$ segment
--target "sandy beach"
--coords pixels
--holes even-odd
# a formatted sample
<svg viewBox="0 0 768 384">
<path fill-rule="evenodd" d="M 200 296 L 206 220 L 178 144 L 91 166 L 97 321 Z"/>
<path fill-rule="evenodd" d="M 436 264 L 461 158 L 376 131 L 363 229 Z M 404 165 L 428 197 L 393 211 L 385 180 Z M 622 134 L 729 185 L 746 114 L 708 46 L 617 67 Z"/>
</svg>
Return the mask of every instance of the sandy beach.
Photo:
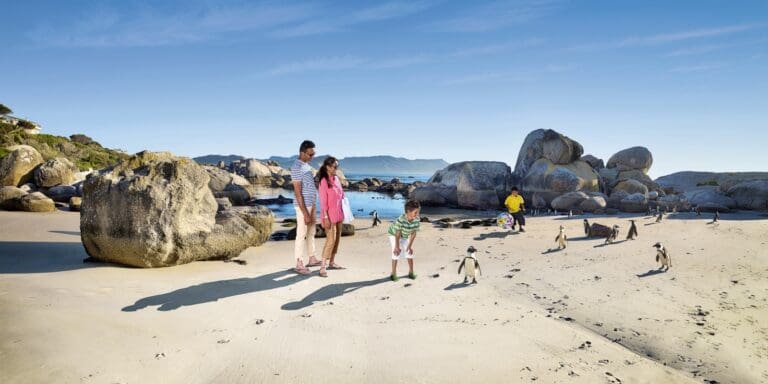
<svg viewBox="0 0 768 384">
<path fill-rule="evenodd" d="M 369 220 L 357 220 L 357 234 L 343 238 L 337 261 L 348 269 L 329 272 L 329 278 L 298 276 L 287 268 L 292 264 L 293 241 L 273 241 L 248 249 L 238 257 L 248 263 L 198 262 L 171 268 L 139 269 L 99 263 L 82 263 L 87 256 L 80 242 L 79 214 L 60 211 L 49 213 L 0 212 L 0 383 L 318 383 L 401 382 L 424 383 L 480 382 L 601 383 L 768 383 L 768 218 L 758 213 L 724 214 L 719 224 L 707 224 L 711 215 L 671 214 L 662 223 L 637 215 L 639 239 L 624 240 L 630 216 L 586 216 L 592 222 L 622 226 L 619 242 L 605 246 L 602 239 L 583 239 L 582 217 L 529 217 L 526 233 L 508 233 L 496 227 L 438 229 L 425 222 L 415 244 L 417 280 L 406 279 L 407 265 L 400 264 L 400 282 L 388 281 L 389 247 L 385 225 L 369 229 Z M 476 246 L 483 273 L 477 285 L 465 286 L 457 273 L 458 263 L 468 245 Z M 663 242 L 673 257 L 670 272 L 656 273 L 654 242 Z M 557 251 L 554 239 L 560 224 L 571 239 L 566 250 Z"/>
</svg>

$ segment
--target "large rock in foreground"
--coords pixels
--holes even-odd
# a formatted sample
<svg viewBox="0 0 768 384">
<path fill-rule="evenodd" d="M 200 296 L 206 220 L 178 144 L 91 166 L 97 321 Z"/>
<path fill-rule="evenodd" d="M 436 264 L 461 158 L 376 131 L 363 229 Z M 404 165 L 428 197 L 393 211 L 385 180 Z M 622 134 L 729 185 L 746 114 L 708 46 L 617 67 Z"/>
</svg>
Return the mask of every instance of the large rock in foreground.
<svg viewBox="0 0 768 384">
<path fill-rule="evenodd" d="M 39 165 L 43 163 L 43 159 L 41 155 L 37 150 L 30 146 L 24 145 L 10 146 L 6 149 L 11 152 L 0 159 L 0 186 L 21 186 L 32 179 L 34 169 Z"/>
<path fill-rule="evenodd" d="M 443 206 L 444 205 L 462 208 L 479 209 L 497 209 L 502 206 L 503 202 L 513 185 L 513 180 L 510 167 L 501 162 L 471 161 L 451 164 L 447 167 L 436 172 L 426 185 L 414 189 L 409 197 L 418 201 L 425 205 Z"/>
<path fill-rule="evenodd" d="M 96 259 L 140 267 L 159 267 L 176 265 L 198 260 L 226 259 L 238 256 L 243 250 L 258 242 L 256 230 L 235 213 L 225 211 L 217 217 L 217 204 L 208 186 L 209 177 L 205 170 L 191 159 L 173 156 L 169 153 L 141 152 L 123 161 L 107 172 L 92 176 L 84 183 L 80 225 L 82 241 L 88 254 Z"/>
</svg>

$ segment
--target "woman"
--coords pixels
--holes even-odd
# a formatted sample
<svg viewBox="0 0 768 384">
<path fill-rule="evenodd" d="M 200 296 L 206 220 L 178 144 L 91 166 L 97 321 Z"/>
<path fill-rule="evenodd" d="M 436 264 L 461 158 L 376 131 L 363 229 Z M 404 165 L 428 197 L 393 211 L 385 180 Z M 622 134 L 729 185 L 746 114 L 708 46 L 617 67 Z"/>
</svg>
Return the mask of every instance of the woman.
<svg viewBox="0 0 768 384">
<path fill-rule="evenodd" d="M 342 206 L 342 198 L 345 196 L 340 181 L 336 174 L 338 166 L 338 162 L 336 158 L 329 156 L 324 161 L 318 173 L 319 181 L 318 190 L 321 209 L 320 211 L 322 226 L 326 232 L 326 241 L 323 249 L 321 267 L 319 273 L 321 277 L 327 277 L 326 266 L 326 262 L 328 265 L 328 269 L 344 269 L 341 266 L 335 263 L 335 257 L 338 250 L 344 216 Z"/>
</svg>

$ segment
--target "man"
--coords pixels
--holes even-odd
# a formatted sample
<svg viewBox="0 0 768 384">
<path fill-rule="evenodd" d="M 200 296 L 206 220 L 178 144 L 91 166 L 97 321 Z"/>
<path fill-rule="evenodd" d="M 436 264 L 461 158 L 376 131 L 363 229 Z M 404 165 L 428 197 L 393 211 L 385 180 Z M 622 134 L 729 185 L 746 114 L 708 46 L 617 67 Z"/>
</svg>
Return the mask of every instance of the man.
<svg viewBox="0 0 768 384">
<path fill-rule="evenodd" d="M 514 217 L 515 223 L 519 224 L 520 232 L 525 232 L 523 226 L 525 225 L 524 210 L 525 210 L 523 197 L 519 195 L 519 191 L 517 187 L 513 187 L 509 196 L 505 200 L 504 204 L 507 208 L 509 213 Z M 512 228 L 514 230 L 514 223 Z"/>
<path fill-rule="evenodd" d="M 308 267 L 321 265 L 315 254 L 316 250 L 315 246 L 317 191 L 310 162 L 315 155 L 315 145 L 312 141 L 306 140 L 300 144 L 299 157 L 291 167 L 291 176 L 295 195 L 294 206 L 296 212 L 297 230 L 294 249 L 294 254 L 296 261 L 295 272 L 304 275 L 310 274 Z M 303 262 L 305 251 L 310 258 L 306 267 Z"/>
</svg>

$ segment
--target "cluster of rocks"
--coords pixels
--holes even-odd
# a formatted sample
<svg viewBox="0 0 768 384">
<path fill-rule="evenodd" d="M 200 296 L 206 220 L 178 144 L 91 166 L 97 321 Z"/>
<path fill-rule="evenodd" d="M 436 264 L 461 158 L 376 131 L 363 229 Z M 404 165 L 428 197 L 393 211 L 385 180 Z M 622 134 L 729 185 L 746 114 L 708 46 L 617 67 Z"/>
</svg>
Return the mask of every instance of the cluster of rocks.
<svg viewBox="0 0 768 384">
<path fill-rule="evenodd" d="M 733 172 L 723 173 L 686 171 L 676 173 L 658 178 L 656 181 L 666 194 L 688 202 L 692 206 L 697 207 L 702 211 L 711 211 L 728 212 L 734 209 L 761 210 L 768 210 L 768 172 Z"/>
<path fill-rule="evenodd" d="M 398 178 L 392 178 L 389 182 L 383 181 L 375 177 L 371 178 L 366 178 L 361 181 L 350 183 L 347 189 L 362 192 L 375 192 L 391 194 L 400 194 L 405 197 L 409 196 L 414 189 L 425 185 L 425 183 L 419 181 L 412 183 L 404 183 Z"/>
<path fill-rule="evenodd" d="M 231 162 L 227 168 L 223 162 L 218 163 L 220 168 L 239 175 L 243 177 L 252 184 L 265 186 L 275 188 L 291 188 L 291 176 L 290 171 L 281 167 L 275 162 L 269 162 L 265 163 L 259 160 L 253 159 L 244 159 Z"/>
<path fill-rule="evenodd" d="M 55 210 L 57 203 L 62 206 L 66 204 L 73 210 L 78 210 L 81 203 L 83 181 L 91 171 L 80 172 L 72 162 L 65 158 L 55 158 L 44 161 L 43 157 L 35 148 L 25 145 L 17 145 L 6 148 L 10 153 L 0 159 L 0 203 L 0 209 L 9 210 L 17 210 L 33 212 L 49 212 Z"/>
<path fill-rule="evenodd" d="M 227 198 L 218 203 L 209 184 L 237 185 L 240 181 L 218 176 L 213 182 L 209 170 L 187 158 L 174 156 L 169 153 L 141 152 L 108 169 L 91 176 L 84 182 L 80 222 L 81 237 L 87 253 L 94 259 L 139 267 L 158 267 L 176 265 L 198 260 L 229 259 L 237 256 L 245 249 L 267 241 L 272 231 L 274 216 L 270 210 L 263 207 L 232 207 Z"/>
<path fill-rule="evenodd" d="M 409 194 L 410 198 L 417 200 L 423 205 L 430 206 L 444 206 L 460 208 L 485 209 L 496 209 L 502 205 L 511 188 L 515 183 L 510 167 L 502 162 L 476 161 L 453 163 L 445 168 L 436 172 L 427 183 L 416 185 Z"/>
</svg>

